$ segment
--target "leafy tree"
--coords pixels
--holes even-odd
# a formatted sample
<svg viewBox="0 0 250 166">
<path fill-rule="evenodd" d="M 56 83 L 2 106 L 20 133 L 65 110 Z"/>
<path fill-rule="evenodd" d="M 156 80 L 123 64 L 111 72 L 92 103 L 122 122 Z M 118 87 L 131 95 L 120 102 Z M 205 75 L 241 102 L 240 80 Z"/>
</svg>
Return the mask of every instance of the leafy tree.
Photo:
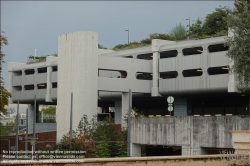
<svg viewBox="0 0 250 166">
<path fill-rule="evenodd" d="M 149 34 L 149 38 L 144 39 L 139 42 L 143 45 L 145 45 L 143 44 L 147 45 L 151 44 L 152 40 L 155 39 L 169 40 L 170 39 L 168 35 L 166 34 L 156 33 L 152 33 L 154 34 Z"/>
<path fill-rule="evenodd" d="M 226 19 L 229 14 L 230 14 L 231 10 L 227 7 L 219 7 L 221 8 L 216 8 L 214 12 L 210 14 L 207 14 L 206 19 L 205 17 L 204 26 L 203 24 L 204 31 L 206 35 L 215 35 L 219 33 L 224 33 L 224 35 L 227 35 L 228 28 Z"/>
<path fill-rule="evenodd" d="M 107 49 L 105 46 L 98 44 L 98 48 L 101 49 Z"/>
<path fill-rule="evenodd" d="M 127 137 L 126 136 L 126 131 L 118 132 L 115 128 L 115 124 L 108 118 L 107 118 L 103 121 L 97 121 L 97 116 L 95 116 L 90 120 L 89 121 L 86 115 L 84 115 L 81 119 L 79 123 L 78 127 L 76 131 L 73 131 L 73 135 L 71 140 L 69 133 L 68 133 L 62 137 L 64 138 L 62 138 L 57 146 L 60 150 L 81 150 L 86 151 L 85 157 L 103 157 L 118 156 L 122 156 L 126 150 L 126 146 L 120 146 L 120 144 L 124 145 Z"/>
<path fill-rule="evenodd" d="M 244 6 L 244 2 L 248 3 L 249 5 L 250 3 L 250 1 L 248 0 L 249 1 L 245 0 L 235 0 L 234 7 L 235 5 L 235 12 L 234 10 L 235 14 L 242 13 L 243 11 Z"/>
<path fill-rule="evenodd" d="M 1 75 L 2 73 L 2 65 L 4 62 L 3 57 L 4 59 L 5 54 L 2 52 L 2 48 L 4 45 L 8 45 L 8 41 L 6 37 L 2 34 L 5 32 L 1 31 L 0 39 L 1 43 L 0 41 L 0 48 L 1 46 L 0 51 L 0 113 L 6 114 L 6 110 L 5 106 L 8 105 L 8 100 L 11 96 L 11 93 L 6 90 L 4 86 L 4 81 Z"/>
<path fill-rule="evenodd" d="M 223 36 L 227 35 L 228 32 L 227 17 L 231 12 L 231 11 L 232 10 L 227 7 L 219 7 L 221 8 L 216 8 L 215 11 L 207 15 L 204 21 L 202 19 L 198 18 L 195 23 L 190 26 L 190 30 L 189 34 L 190 38 L 205 38 L 211 36 Z"/>
<path fill-rule="evenodd" d="M 44 116 L 48 116 L 53 117 L 48 119 L 43 119 L 43 122 L 46 123 L 54 123 L 56 122 L 54 116 L 55 118 L 56 112 L 56 107 L 54 106 L 49 106 L 51 107 L 43 108 L 39 111 L 39 116 L 38 114 L 39 118 L 40 119 L 41 119 L 42 113 L 42 111 Z"/>
<path fill-rule="evenodd" d="M 7 136 L 12 133 L 15 127 L 15 123 L 13 122 L 7 122 L 5 126 L 4 124 L 0 122 L 0 136 Z"/>
<path fill-rule="evenodd" d="M 250 3 L 246 2 L 242 2 L 243 7 L 241 13 L 235 12 L 231 14 L 228 18 L 228 25 L 230 28 L 233 34 L 233 36 L 229 36 L 226 42 L 226 45 L 229 46 L 229 51 L 227 52 L 227 56 L 232 59 L 234 63 L 230 70 L 232 72 L 237 74 L 237 78 L 239 82 L 238 86 L 244 90 L 250 85 L 250 44 L 249 46 L 250 40 Z M 236 11 L 239 10 L 236 6 Z"/>
<path fill-rule="evenodd" d="M 53 56 L 58 57 L 58 54 L 56 53 L 52 54 L 44 55 L 37 56 L 29 55 L 28 58 L 28 62 L 26 63 L 33 63 L 42 62 L 46 61 L 46 57 L 49 56 Z"/>
<path fill-rule="evenodd" d="M 176 40 L 174 41 L 183 40 L 187 39 L 187 34 L 185 26 L 183 26 L 180 22 L 179 24 L 175 24 L 177 25 L 171 29 L 168 34 L 170 38 L 170 40 Z"/>
<path fill-rule="evenodd" d="M 193 23 L 191 27 L 190 25 L 190 30 L 189 34 L 190 38 L 203 38 L 207 36 L 205 33 L 203 26 L 204 23 L 203 23 L 202 19 L 198 18 L 194 24 Z"/>
</svg>

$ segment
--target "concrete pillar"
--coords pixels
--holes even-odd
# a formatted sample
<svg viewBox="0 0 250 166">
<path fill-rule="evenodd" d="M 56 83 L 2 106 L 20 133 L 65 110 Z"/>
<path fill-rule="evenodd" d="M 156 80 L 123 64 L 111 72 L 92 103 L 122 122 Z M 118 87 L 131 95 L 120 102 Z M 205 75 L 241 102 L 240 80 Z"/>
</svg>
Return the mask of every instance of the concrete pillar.
<svg viewBox="0 0 250 166">
<path fill-rule="evenodd" d="M 98 81 L 98 34 L 95 32 L 85 32 L 81 31 L 62 35 L 59 36 L 58 45 L 58 76 L 57 99 L 57 141 L 60 141 L 63 135 L 69 132 L 70 122 L 71 95 L 73 91 L 73 122 L 72 126 L 73 130 L 76 130 L 79 122 L 83 115 L 87 115 L 88 119 L 92 119 L 93 116 L 97 114 L 97 105 L 98 95 L 97 97 Z"/>
<path fill-rule="evenodd" d="M 154 52 L 153 53 L 153 86 L 151 90 L 151 95 L 154 96 L 160 96 L 159 91 L 159 87 L 158 83 L 159 79 L 159 53 L 160 52 L 156 51 Z"/>
<path fill-rule="evenodd" d="M 127 124 L 124 119 L 124 117 L 128 115 L 127 112 L 128 114 L 129 100 L 129 93 L 127 92 L 122 92 L 122 101 L 115 101 L 115 124 L 121 124 L 121 128 L 124 129 L 122 128 L 127 128 Z"/>
<path fill-rule="evenodd" d="M 29 124 L 28 129 L 28 134 L 29 134 L 33 133 L 33 129 L 34 117 L 34 105 L 33 104 L 29 104 L 28 107 L 28 126 Z"/>
<path fill-rule="evenodd" d="M 115 124 L 121 124 L 122 122 L 121 107 L 121 101 L 115 101 Z"/>
<path fill-rule="evenodd" d="M 228 88 L 228 92 L 238 92 L 237 85 L 236 74 L 232 73 L 229 72 L 229 77 Z M 234 65 L 234 61 L 233 60 L 229 58 L 229 68 L 230 68 Z M 233 37 L 233 33 L 231 29 L 229 27 L 228 33 L 228 37 Z"/>
<path fill-rule="evenodd" d="M 158 85 L 159 79 L 159 62 L 160 56 L 159 49 L 160 51 L 160 46 L 170 44 L 176 43 L 176 42 L 164 40 L 154 39 L 152 41 L 152 45 L 151 50 L 153 53 L 153 62 L 152 66 L 153 74 L 153 82 L 152 80 L 153 84 L 151 90 L 151 96 L 162 96 L 159 93 L 159 83 Z"/>
<path fill-rule="evenodd" d="M 128 115 L 129 105 L 129 93 L 127 92 L 122 92 L 122 102 L 121 117 L 122 121 L 121 126 L 123 128 L 127 128 L 127 124 L 124 119 L 124 117 Z"/>
<path fill-rule="evenodd" d="M 142 145 L 138 144 L 131 143 L 130 146 L 130 152 L 131 156 L 141 157 L 141 146 Z"/>
<path fill-rule="evenodd" d="M 52 67 L 51 66 L 47 66 L 47 90 L 45 98 L 46 103 L 47 102 L 51 102 L 52 101 L 51 98 L 51 90 L 52 86 L 51 79 L 52 71 Z"/>
<path fill-rule="evenodd" d="M 174 103 L 174 116 L 187 116 L 187 99 L 185 98 L 175 98 Z"/>
</svg>

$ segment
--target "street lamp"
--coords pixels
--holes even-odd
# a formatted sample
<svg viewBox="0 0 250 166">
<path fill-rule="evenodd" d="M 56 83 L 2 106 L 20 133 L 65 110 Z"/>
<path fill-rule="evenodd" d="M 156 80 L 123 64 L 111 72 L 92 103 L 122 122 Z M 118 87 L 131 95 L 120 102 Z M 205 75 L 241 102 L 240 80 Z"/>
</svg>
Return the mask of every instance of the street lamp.
<svg viewBox="0 0 250 166">
<path fill-rule="evenodd" d="M 189 23 L 188 28 L 189 26 L 188 35 L 188 39 L 189 41 L 190 29 L 190 17 L 187 19 L 185 20 L 189 20 Z"/>
<path fill-rule="evenodd" d="M 129 29 L 126 29 L 128 30 L 124 30 L 128 32 L 128 46 L 129 44 Z"/>
</svg>

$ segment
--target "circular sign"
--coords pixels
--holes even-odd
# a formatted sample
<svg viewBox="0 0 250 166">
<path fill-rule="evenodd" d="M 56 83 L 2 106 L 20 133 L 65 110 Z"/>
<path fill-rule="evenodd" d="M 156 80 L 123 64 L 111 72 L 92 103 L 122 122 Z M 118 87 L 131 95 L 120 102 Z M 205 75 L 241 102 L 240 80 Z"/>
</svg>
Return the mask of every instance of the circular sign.
<svg viewBox="0 0 250 166">
<path fill-rule="evenodd" d="M 169 106 L 168 109 L 168 111 L 171 111 L 169 112 L 173 111 L 173 107 L 171 106 Z"/>
<path fill-rule="evenodd" d="M 171 96 L 170 95 L 167 99 L 168 104 L 169 103 L 173 103 L 174 102 L 174 98 Z"/>
</svg>

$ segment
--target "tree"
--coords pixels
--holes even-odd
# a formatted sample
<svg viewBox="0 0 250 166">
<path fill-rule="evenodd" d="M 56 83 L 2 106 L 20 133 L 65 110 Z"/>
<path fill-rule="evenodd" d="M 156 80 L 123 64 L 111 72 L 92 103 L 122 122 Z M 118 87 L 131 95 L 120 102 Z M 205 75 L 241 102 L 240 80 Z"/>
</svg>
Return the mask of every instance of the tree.
<svg viewBox="0 0 250 166">
<path fill-rule="evenodd" d="M 4 113 L 5 115 L 7 110 L 6 110 L 5 106 L 8 105 L 8 100 L 11 96 L 11 92 L 10 94 L 5 88 L 4 85 L 4 81 L 1 74 L 2 74 L 2 65 L 4 62 L 3 57 L 4 59 L 5 54 L 2 52 L 2 48 L 4 45 L 8 45 L 8 41 L 6 37 L 2 34 L 5 32 L 1 31 L 0 39 L 1 41 L 0 48 L 1 46 L 0 51 L 0 112 Z"/>
<path fill-rule="evenodd" d="M 243 12 L 244 4 L 245 1 L 246 3 L 250 4 L 250 1 L 244 0 L 235 0 L 234 7 L 235 5 L 235 12 L 236 14 L 241 13 Z"/>
<path fill-rule="evenodd" d="M 102 121 L 98 121 L 96 115 L 90 120 L 88 120 L 87 116 L 84 114 L 79 123 L 76 131 L 73 131 L 72 138 L 70 138 L 69 133 L 65 134 L 57 146 L 61 150 L 82 150 L 86 152 L 85 157 L 105 157 L 118 156 L 122 157 L 127 155 L 126 143 L 127 135 L 126 131 L 119 132 L 115 129 L 115 125 L 111 119 L 107 118 Z"/>
<path fill-rule="evenodd" d="M 48 116 L 51 118 L 44 118 L 43 121 L 45 123 L 53 123 L 57 122 L 55 120 L 56 111 L 56 107 L 54 106 L 49 106 L 51 107 L 43 108 L 39 111 L 39 120 L 41 117 L 42 111 L 44 116 Z"/>
<path fill-rule="evenodd" d="M 243 88 L 245 91 L 248 85 L 249 87 L 250 83 L 250 44 L 249 46 L 250 40 L 250 3 L 244 2 L 242 3 L 243 7 L 243 8 L 241 13 L 237 12 L 233 12 L 228 18 L 228 26 L 229 26 L 231 30 L 233 35 L 228 37 L 226 41 L 226 45 L 229 46 L 229 51 L 227 52 L 227 56 L 234 62 L 232 67 L 230 68 L 230 72 L 235 73 L 237 74 L 237 78 L 239 82 L 238 84 L 239 88 Z M 237 8 L 234 10 L 238 10 Z"/>
<path fill-rule="evenodd" d="M 107 49 L 105 46 L 98 44 L 98 48 L 101 49 Z"/>
<path fill-rule="evenodd" d="M 190 25 L 190 29 L 189 34 L 190 38 L 203 38 L 207 36 L 204 31 L 203 24 L 204 24 L 202 20 L 203 19 L 198 18 L 194 24 L 193 23 L 191 27 Z"/>
<path fill-rule="evenodd" d="M 227 7 L 219 7 L 221 8 L 216 8 L 215 11 L 207 15 L 204 21 L 202 19 L 198 18 L 195 23 L 190 26 L 190 30 L 189 34 L 190 38 L 205 38 L 211 36 L 223 36 L 227 35 L 228 32 L 227 17 L 231 12 L 231 11 L 232 10 Z"/>
<path fill-rule="evenodd" d="M 228 28 L 226 19 L 229 14 L 230 14 L 231 10 L 227 7 L 219 7 L 221 8 L 216 8 L 214 12 L 210 14 L 207 14 L 206 19 L 205 17 L 204 26 L 203 24 L 204 31 L 206 35 L 214 35 L 218 34 L 227 35 Z"/>
<path fill-rule="evenodd" d="M 44 55 L 37 56 L 29 55 L 28 58 L 28 63 L 27 61 L 28 64 L 31 63 L 43 62 L 46 61 L 46 57 L 49 56 L 59 57 L 58 56 L 58 54 L 56 53 L 52 54 Z"/>
<path fill-rule="evenodd" d="M 0 122 L 0 136 L 7 136 L 12 133 L 13 133 L 15 127 L 15 123 L 13 122 L 7 122 L 5 126 L 4 124 Z"/>
<path fill-rule="evenodd" d="M 171 29 L 168 34 L 171 41 L 172 40 L 176 41 L 180 40 L 184 40 L 187 39 L 187 34 L 185 26 L 183 26 L 180 22 L 179 24 L 175 24 L 177 25 Z"/>
</svg>

